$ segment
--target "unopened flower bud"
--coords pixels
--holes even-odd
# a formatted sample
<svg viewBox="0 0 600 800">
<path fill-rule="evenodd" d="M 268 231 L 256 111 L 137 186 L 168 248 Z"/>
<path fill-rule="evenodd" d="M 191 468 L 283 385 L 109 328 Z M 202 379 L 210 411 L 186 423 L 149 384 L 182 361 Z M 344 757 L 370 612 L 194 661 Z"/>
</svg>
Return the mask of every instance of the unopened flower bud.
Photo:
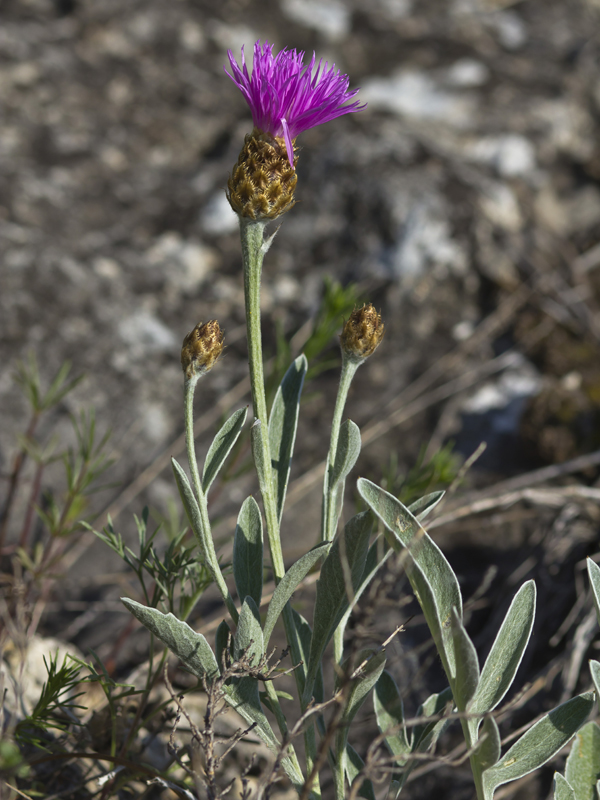
<svg viewBox="0 0 600 800">
<path fill-rule="evenodd" d="M 297 181 L 297 174 L 295 170 L 296 158 L 293 165 L 289 162 L 284 139 L 254 128 L 253 132 L 246 135 L 238 160 L 228 181 L 227 197 L 234 211 L 239 215 L 253 220 L 274 219 L 289 210 L 295 204 L 294 193 Z"/>
<path fill-rule="evenodd" d="M 380 316 L 372 304 L 368 304 L 359 309 L 355 309 L 345 323 L 340 338 L 341 348 L 346 356 L 356 361 L 361 361 L 372 355 L 382 340 L 384 333 L 384 325 Z"/>
<path fill-rule="evenodd" d="M 205 323 L 200 323 L 184 338 L 181 353 L 181 362 L 186 380 L 196 379 L 212 369 L 222 352 L 224 347 L 223 341 L 224 335 L 220 328 L 219 324 L 215 319 Z"/>
</svg>

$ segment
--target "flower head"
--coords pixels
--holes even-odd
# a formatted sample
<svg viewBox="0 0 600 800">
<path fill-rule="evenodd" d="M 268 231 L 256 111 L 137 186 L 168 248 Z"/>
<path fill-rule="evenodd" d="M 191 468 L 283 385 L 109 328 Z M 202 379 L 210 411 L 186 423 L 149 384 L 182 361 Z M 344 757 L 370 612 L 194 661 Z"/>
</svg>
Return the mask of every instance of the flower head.
<svg viewBox="0 0 600 800">
<path fill-rule="evenodd" d="M 222 353 L 224 346 L 223 341 L 224 335 L 216 319 L 205 323 L 200 322 L 184 339 L 181 354 L 181 361 L 184 374 L 186 380 L 196 382 L 202 375 L 211 370 Z"/>
<path fill-rule="evenodd" d="M 315 69 L 316 57 L 314 53 L 308 65 L 303 65 L 304 51 L 282 49 L 275 57 L 272 46 L 266 41 L 262 47 L 259 40 L 254 46 L 252 76 L 248 72 L 242 47 L 242 67 L 238 66 L 231 50 L 227 52 L 233 74 L 227 73 L 242 92 L 251 110 L 255 128 L 276 138 L 283 138 L 290 166 L 294 167 L 294 155 L 293 140 L 304 131 L 345 114 L 358 111 L 365 107 L 357 101 L 349 103 L 359 90 L 348 91 L 349 78 L 321 59 Z"/>
<path fill-rule="evenodd" d="M 381 316 L 370 303 L 353 311 L 344 325 L 340 339 L 341 347 L 345 356 L 354 361 L 361 363 L 376 351 L 384 335 L 384 326 Z"/>
</svg>

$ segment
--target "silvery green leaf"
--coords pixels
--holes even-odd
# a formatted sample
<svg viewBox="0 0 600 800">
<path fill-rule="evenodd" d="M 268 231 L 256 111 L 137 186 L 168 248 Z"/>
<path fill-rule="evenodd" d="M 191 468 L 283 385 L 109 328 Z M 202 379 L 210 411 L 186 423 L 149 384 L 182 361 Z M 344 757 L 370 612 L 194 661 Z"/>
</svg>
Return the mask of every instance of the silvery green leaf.
<svg viewBox="0 0 600 800">
<path fill-rule="evenodd" d="M 350 725 L 356 714 L 377 682 L 384 668 L 386 660 L 385 651 L 375 652 L 371 650 L 362 650 L 357 654 L 353 663 L 360 671 L 353 677 L 350 689 L 347 696 L 346 705 L 339 728 L 336 734 L 336 741 L 335 752 L 344 754 Z M 344 672 L 349 668 L 349 660 L 341 665 Z M 336 676 L 336 688 L 339 688 L 339 676 Z"/>
<path fill-rule="evenodd" d="M 598 701 L 600 702 L 600 662 L 593 660 L 589 661 L 590 670 L 596 692 L 596 696 Z"/>
<path fill-rule="evenodd" d="M 236 588 L 240 599 L 251 596 L 257 606 L 260 606 L 263 582 L 263 531 L 261 513 L 257 503 L 251 495 L 243 503 L 239 513 L 234 536 L 233 555 L 233 571 Z"/>
<path fill-rule="evenodd" d="M 278 518 L 281 520 L 296 435 L 300 401 L 300 397 L 307 368 L 307 358 L 302 354 L 291 365 L 285 375 L 277 391 L 271 412 L 269 423 L 269 436 L 270 450 L 273 474 L 273 483 L 277 505 Z"/>
<path fill-rule="evenodd" d="M 594 692 L 588 692 L 575 697 L 551 711 L 523 734 L 498 763 L 484 772 L 482 779 L 485 800 L 492 800 L 495 789 L 502 784 L 521 778 L 544 764 L 565 746 L 584 722 L 594 705 Z"/>
<path fill-rule="evenodd" d="M 421 498 L 413 502 L 408 508 L 411 513 L 415 516 L 417 520 L 421 521 L 426 518 L 429 514 L 439 503 L 445 494 L 445 491 L 437 491 L 424 496 Z"/>
<path fill-rule="evenodd" d="M 483 715 L 492 710 L 501 702 L 513 681 L 531 634 L 535 614 L 536 590 L 534 581 L 528 581 L 520 589 L 515 596 L 496 637 L 482 670 L 478 687 L 468 710 L 475 715 Z M 471 728 L 475 735 L 478 727 L 478 719 L 470 720 Z"/>
<path fill-rule="evenodd" d="M 348 620 L 353 610 L 361 596 L 377 572 L 389 558 L 393 552 L 387 545 L 384 538 L 378 538 L 370 547 L 366 558 L 364 570 L 359 583 L 354 592 L 354 600 L 351 604 L 346 600 L 345 608 L 340 623 L 340 627 L 345 630 Z"/>
<path fill-rule="evenodd" d="M 317 561 L 327 555 L 331 545 L 330 541 L 318 545 L 300 558 L 288 569 L 276 588 L 268 607 L 264 628 L 264 640 L 266 648 L 277 620 L 297 587 Z"/>
<path fill-rule="evenodd" d="M 406 547 L 412 559 L 412 564 L 407 567 L 407 575 L 424 612 L 429 627 L 451 681 L 455 678 L 454 646 L 451 625 L 452 609 L 456 607 L 458 615 L 462 619 L 462 600 L 457 579 L 447 560 L 410 511 L 393 496 L 366 479 L 360 478 L 357 485 L 360 495 L 393 535 L 390 544 L 396 549 Z"/>
<path fill-rule="evenodd" d="M 178 620 L 172 613 L 164 614 L 156 609 L 148 607 L 127 598 L 121 598 L 122 602 L 141 623 L 173 652 L 192 673 L 200 679 L 207 678 L 211 680 L 219 675 L 219 670 L 216 658 L 205 637 L 201 634 L 197 633 L 185 622 Z"/>
<path fill-rule="evenodd" d="M 566 779 L 559 773 L 555 771 L 554 776 L 554 800 L 575 800 L 575 796 L 573 790 Z"/>
<path fill-rule="evenodd" d="M 215 580 L 218 571 L 220 574 L 220 567 L 214 553 L 214 547 L 211 539 L 210 543 L 207 541 L 210 536 L 210 532 L 205 531 L 198 503 L 190 485 L 186 474 L 182 468 L 175 459 L 172 459 L 172 467 L 182 502 L 184 506 L 189 523 L 200 545 L 204 559 Z"/>
<path fill-rule="evenodd" d="M 476 692 L 479 680 L 479 665 L 476 650 L 461 621 L 456 609 L 452 609 L 452 630 L 455 652 L 456 677 L 454 685 L 454 698 L 459 711 L 464 711 Z"/>
<path fill-rule="evenodd" d="M 234 657 L 237 661 L 245 653 L 251 664 L 256 667 L 264 653 L 263 636 L 260 620 L 260 615 L 256 604 L 252 597 L 248 596 L 244 599 L 236 631 L 233 640 Z"/>
<path fill-rule="evenodd" d="M 373 702 L 378 728 L 385 737 L 386 744 L 393 755 L 398 757 L 397 763 L 400 765 L 404 764 L 411 749 L 404 724 L 404 713 L 402 700 L 393 677 L 387 671 L 383 671 L 377 683 L 373 695 Z"/>
<path fill-rule="evenodd" d="M 587 558 L 587 563 L 588 573 L 593 594 L 598 620 L 600 625 L 600 568 L 591 558 Z"/>
<path fill-rule="evenodd" d="M 397 780 L 391 780 L 387 795 L 385 800 L 396 800 L 400 795 L 402 787 L 401 783 Z"/>
<path fill-rule="evenodd" d="M 222 670 L 223 661 L 223 657 L 229 643 L 231 632 L 229 626 L 224 619 L 218 626 L 215 636 L 215 652 L 218 665 L 220 670 Z"/>
<path fill-rule="evenodd" d="M 565 777 L 574 792 L 574 800 L 598 800 L 596 793 L 596 785 L 600 777 L 600 727 L 594 722 L 589 722 L 580 729 L 576 735 L 569 755 L 566 762 Z"/>
<path fill-rule="evenodd" d="M 411 737 L 411 753 L 425 753 L 436 744 L 443 731 L 449 723 L 449 718 L 444 715 L 447 708 L 453 701 L 451 690 L 448 686 L 442 693 L 431 695 L 417 710 L 416 717 L 434 717 L 430 723 L 420 723 L 414 727 Z M 412 770 L 419 763 L 416 759 L 408 761 L 397 781 L 398 785 L 397 793 L 392 797 L 398 797 Z"/>
<path fill-rule="evenodd" d="M 487 769 L 497 763 L 501 754 L 501 738 L 497 723 L 491 715 L 487 715 L 484 719 L 481 731 L 481 737 L 482 741 L 476 753 L 476 757 L 482 771 Z"/>
<path fill-rule="evenodd" d="M 352 518 L 334 541 L 323 564 L 317 586 L 310 654 L 308 663 L 306 691 L 312 690 L 312 685 L 325 648 L 341 620 L 348 603 L 348 589 L 354 591 L 359 586 L 364 568 L 372 526 L 372 520 L 369 512 L 364 512 Z M 345 571 L 350 585 L 346 583 Z M 309 701 L 310 697 L 305 696 L 305 702 Z"/>
<path fill-rule="evenodd" d="M 292 635 L 296 634 L 296 650 L 300 655 L 303 663 L 293 672 L 298 680 L 299 693 L 303 694 L 305 685 L 306 671 L 310 651 L 312 635 L 312 631 L 309 624 L 305 618 L 292 608 L 292 617 L 294 625 L 294 629 Z M 319 664 L 313 690 L 313 696 L 316 702 L 320 703 L 324 701 L 324 691 L 322 665 Z"/>
<path fill-rule="evenodd" d="M 348 783 L 351 787 L 359 772 L 360 773 L 364 766 L 363 760 L 350 744 L 346 744 L 346 749 L 345 770 Z M 358 792 L 358 796 L 370 800 L 376 800 L 375 794 L 372 782 L 368 779 L 363 781 L 362 785 Z"/>
<path fill-rule="evenodd" d="M 256 419 L 250 428 L 251 442 L 251 449 L 260 488 L 263 497 L 268 490 L 268 485 L 266 467 L 264 456 L 262 438 L 262 425 L 260 420 Z"/>
<path fill-rule="evenodd" d="M 354 466 L 360 453 L 361 445 L 361 438 L 360 431 L 357 425 L 350 420 L 345 420 L 340 427 L 335 460 L 331 470 L 330 483 L 329 487 L 331 491 L 335 491 L 339 482 L 344 481 Z"/>
<path fill-rule="evenodd" d="M 205 494 L 206 494 L 238 438 L 244 425 L 247 414 L 247 408 L 243 408 L 238 410 L 231 415 L 221 428 L 215 437 L 209 449 L 205 460 L 202 477 L 202 487 Z"/>
</svg>

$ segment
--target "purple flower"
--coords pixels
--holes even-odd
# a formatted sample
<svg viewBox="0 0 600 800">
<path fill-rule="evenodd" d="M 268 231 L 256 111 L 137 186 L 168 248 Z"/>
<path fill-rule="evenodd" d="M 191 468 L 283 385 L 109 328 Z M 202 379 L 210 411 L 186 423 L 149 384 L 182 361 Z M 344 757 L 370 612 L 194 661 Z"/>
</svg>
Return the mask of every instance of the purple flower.
<svg viewBox="0 0 600 800">
<path fill-rule="evenodd" d="M 345 114 L 358 111 L 365 107 L 357 101 L 349 103 L 357 94 L 358 90 L 348 92 L 349 78 L 320 60 L 313 76 L 316 60 L 315 53 L 307 66 L 303 65 L 304 52 L 283 49 L 274 57 L 272 46 L 265 42 L 262 48 L 259 40 L 254 46 L 253 70 L 250 77 L 245 61 L 244 50 L 242 46 L 242 69 L 238 65 L 230 49 L 228 54 L 233 76 L 226 71 L 242 92 L 251 110 L 255 127 L 275 137 L 284 137 L 288 158 L 292 168 L 294 163 L 293 139 L 302 132 Z"/>
</svg>

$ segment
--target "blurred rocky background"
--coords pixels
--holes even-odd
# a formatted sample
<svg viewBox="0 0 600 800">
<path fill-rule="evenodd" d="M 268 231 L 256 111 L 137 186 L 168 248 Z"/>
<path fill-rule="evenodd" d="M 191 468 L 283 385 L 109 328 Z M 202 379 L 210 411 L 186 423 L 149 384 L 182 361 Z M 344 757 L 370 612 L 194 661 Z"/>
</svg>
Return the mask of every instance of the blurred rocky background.
<svg viewBox="0 0 600 800">
<path fill-rule="evenodd" d="M 600 432 L 600 2 L 593 0 L 326 0 L 2 0 L 0 11 L 0 469 L 4 480 L 10 473 L 18 433 L 26 428 L 28 411 L 12 379 L 16 363 L 33 350 L 47 380 L 66 358 L 85 379 L 46 424 L 69 438 L 69 414 L 92 406 L 101 432 L 112 428 L 110 486 L 90 501 L 97 514 L 110 510 L 119 530 L 131 537 L 133 517 L 146 503 L 165 515 L 177 494 L 167 463 L 182 447 L 180 340 L 198 321 L 216 317 L 226 332 L 227 354 L 198 390 L 198 413 L 208 415 L 197 447 L 206 449 L 220 416 L 247 401 L 243 302 L 237 222 L 223 191 L 252 118 L 239 92 L 224 72 L 227 49 L 250 52 L 256 39 L 316 53 L 348 74 L 368 109 L 302 135 L 296 208 L 287 214 L 266 260 L 263 287 L 265 347 L 274 355 L 277 329 L 289 337 L 302 330 L 320 307 L 325 279 L 357 284 L 361 294 L 381 308 L 387 331 L 384 344 L 356 378 L 347 413 L 368 433 L 358 472 L 380 481 L 391 465 L 402 474 L 450 440 L 465 459 L 485 440 L 488 446 L 470 473 L 469 487 L 481 491 L 497 482 L 511 492 L 529 486 L 524 474 L 590 454 L 581 481 L 594 488 Z M 496 593 L 504 597 L 516 564 L 534 559 L 517 577 L 542 576 L 560 607 L 542 635 L 547 641 L 574 603 L 573 568 L 597 540 L 597 499 L 553 495 L 507 511 L 500 501 L 493 517 L 439 525 L 440 539 L 473 592 L 489 563 L 507 563 Z M 118 605 L 111 575 L 119 568 L 104 546 L 88 537 L 75 554 L 66 581 L 41 620 L 47 631 L 107 655 L 128 618 Z M 325 455 L 337 373 L 328 369 L 308 384 L 290 498 L 315 500 L 289 510 L 284 541 L 290 558 L 317 540 L 318 480 L 303 487 L 298 480 Z M 230 515 L 253 485 L 250 478 L 215 498 L 224 543 L 231 535 Z M 102 600 L 93 616 L 85 604 Z M 140 634 L 138 653 L 148 644 Z"/>
</svg>

